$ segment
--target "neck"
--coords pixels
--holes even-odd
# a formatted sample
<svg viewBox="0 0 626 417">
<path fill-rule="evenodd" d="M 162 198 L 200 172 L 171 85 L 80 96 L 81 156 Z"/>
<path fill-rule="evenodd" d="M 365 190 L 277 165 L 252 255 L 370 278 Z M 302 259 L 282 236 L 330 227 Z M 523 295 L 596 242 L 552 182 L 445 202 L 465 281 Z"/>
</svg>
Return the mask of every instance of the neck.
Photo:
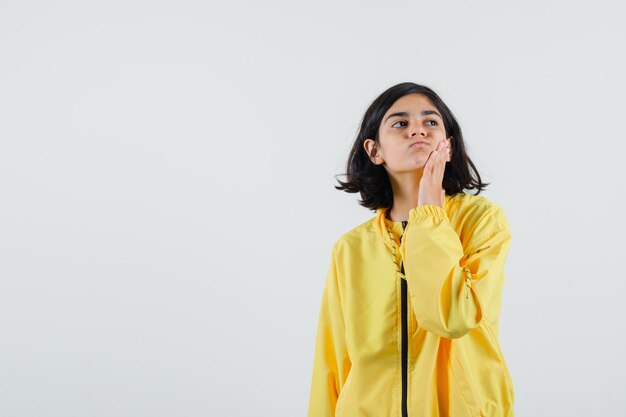
<svg viewBox="0 0 626 417">
<path fill-rule="evenodd" d="M 423 173 L 423 169 L 419 169 L 418 171 L 414 171 L 391 175 L 389 177 L 393 193 L 393 207 L 388 211 L 388 216 L 391 221 L 399 221 L 408 220 L 410 210 L 417 207 L 420 181 Z"/>
</svg>

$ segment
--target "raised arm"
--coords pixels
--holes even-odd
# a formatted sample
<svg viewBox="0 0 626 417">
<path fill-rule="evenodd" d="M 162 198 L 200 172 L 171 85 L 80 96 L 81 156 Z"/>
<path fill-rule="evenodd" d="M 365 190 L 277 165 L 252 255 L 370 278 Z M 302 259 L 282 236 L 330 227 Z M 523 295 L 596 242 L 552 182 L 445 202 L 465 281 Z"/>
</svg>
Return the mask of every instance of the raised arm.
<svg viewBox="0 0 626 417">
<path fill-rule="evenodd" d="M 408 287 L 416 319 L 425 330 L 447 338 L 459 338 L 478 326 L 482 319 L 496 314 L 497 303 L 491 303 L 501 293 L 504 280 L 504 268 L 511 240 L 508 220 L 499 205 L 491 202 L 484 209 L 478 210 L 474 218 L 466 222 L 467 232 L 463 245 L 459 235 L 452 226 L 444 209 L 436 205 L 422 205 L 411 209 L 401 248 Z"/>
</svg>

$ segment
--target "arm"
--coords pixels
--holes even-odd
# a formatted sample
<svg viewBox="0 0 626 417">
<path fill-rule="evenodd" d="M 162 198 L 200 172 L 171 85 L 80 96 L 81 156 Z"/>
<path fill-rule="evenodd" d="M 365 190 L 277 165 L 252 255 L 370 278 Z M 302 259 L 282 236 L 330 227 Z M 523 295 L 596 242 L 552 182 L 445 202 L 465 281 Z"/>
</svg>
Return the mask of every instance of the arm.
<svg viewBox="0 0 626 417">
<path fill-rule="evenodd" d="M 478 326 L 485 316 L 492 318 L 490 307 L 494 307 L 497 303 L 491 303 L 501 292 L 504 280 L 504 267 L 511 239 L 508 221 L 502 209 L 496 203 L 491 203 L 466 222 L 467 230 L 463 245 L 442 207 L 435 205 L 421 205 L 410 210 L 409 219 L 401 248 L 408 287 L 417 321 L 427 330 L 445 338 L 459 338 Z"/>
<path fill-rule="evenodd" d="M 338 397 L 347 377 L 351 364 L 347 351 L 343 313 L 340 301 L 337 271 L 335 259 L 335 251 L 334 246 L 324 289 L 320 308 L 315 347 L 308 413 L 309 417 L 330 417 L 335 415 L 335 409 Z"/>
</svg>

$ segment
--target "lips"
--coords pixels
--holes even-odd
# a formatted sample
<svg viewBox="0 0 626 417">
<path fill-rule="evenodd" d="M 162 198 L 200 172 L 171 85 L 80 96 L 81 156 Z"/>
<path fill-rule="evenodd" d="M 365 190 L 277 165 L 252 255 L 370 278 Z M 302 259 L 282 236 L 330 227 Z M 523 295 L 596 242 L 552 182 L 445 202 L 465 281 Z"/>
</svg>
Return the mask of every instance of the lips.
<svg viewBox="0 0 626 417">
<path fill-rule="evenodd" d="M 412 147 L 419 147 L 428 145 L 428 142 L 424 141 L 416 141 L 409 146 Z"/>
</svg>

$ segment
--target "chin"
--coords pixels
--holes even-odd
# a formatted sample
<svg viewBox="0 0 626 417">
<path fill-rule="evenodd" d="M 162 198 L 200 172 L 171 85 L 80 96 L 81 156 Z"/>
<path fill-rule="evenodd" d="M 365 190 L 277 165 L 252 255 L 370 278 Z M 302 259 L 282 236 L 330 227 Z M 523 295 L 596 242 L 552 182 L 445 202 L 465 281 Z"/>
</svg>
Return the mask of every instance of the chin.
<svg viewBox="0 0 626 417">
<path fill-rule="evenodd" d="M 425 164 L 426 163 L 422 163 L 414 165 L 403 167 L 405 168 L 395 171 L 398 173 L 405 173 L 423 171 Z"/>
</svg>

